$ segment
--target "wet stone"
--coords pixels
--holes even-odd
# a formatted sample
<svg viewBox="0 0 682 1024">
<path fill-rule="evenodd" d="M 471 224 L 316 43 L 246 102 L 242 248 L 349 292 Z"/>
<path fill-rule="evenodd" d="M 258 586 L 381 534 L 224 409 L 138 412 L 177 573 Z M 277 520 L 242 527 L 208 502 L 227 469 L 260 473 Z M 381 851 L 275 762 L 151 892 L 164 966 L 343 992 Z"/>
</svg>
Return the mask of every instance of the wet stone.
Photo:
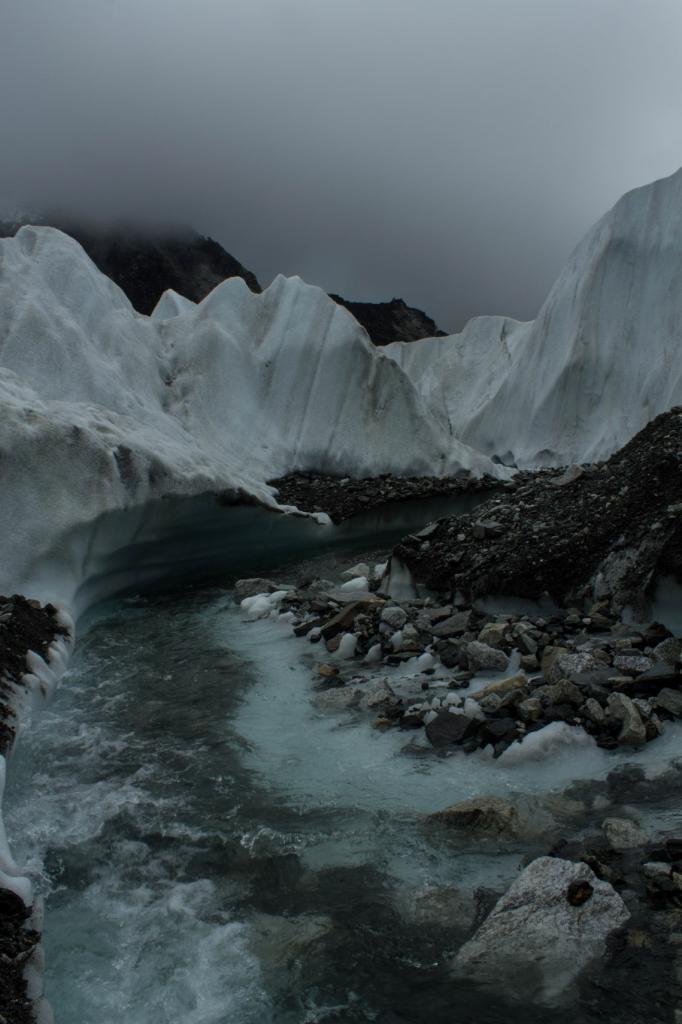
<svg viewBox="0 0 682 1024">
<path fill-rule="evenodd" d="M 682 717 L 682 692 L 668 688 L 663 688 L 658 694 L 654 700 L 657 707 L 662 709 L 674 717 Z"/>
<path fill-rule="evenodd" d="M 478 720 L 470 717 L 463 713 L 446 710 L 441 710 L 436 715 L 426 726 L 426 735 L 434 747 L 441 747 L 461 743 L 475 732 L 479 725 Z"/>
<path fill-rule="evenodd" d="M 463 645 L 462 649 L 467 660 L 468 666 L 472 671 L 480 671 L 485 669 L 492 670 L 503 670 L 507 667 L 509 659 L 505 653 L 477 641 L 472 641 Z"/>
<path fill-rule="evenodd" d="M 442 638 L 448 638 L 463 635 L 469 628 L 471 617 L 471 610 L 456 613 L 440 621 L 433 627 L 432 632 L 435 637 Z"/>
</svg>

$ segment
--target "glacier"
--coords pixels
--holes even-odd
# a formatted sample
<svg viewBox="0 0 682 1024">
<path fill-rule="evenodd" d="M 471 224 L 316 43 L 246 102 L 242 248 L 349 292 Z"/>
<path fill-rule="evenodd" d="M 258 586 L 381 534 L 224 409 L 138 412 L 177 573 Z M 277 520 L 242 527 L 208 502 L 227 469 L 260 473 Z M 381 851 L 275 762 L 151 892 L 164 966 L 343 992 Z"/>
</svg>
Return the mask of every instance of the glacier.
<svg viewBox="0 0 682 1024">
<path fill-rule="evenodd" d="M 607 459 L 653 418 L 682 401 L 682 169 L 675 174 L 627 193 L 589 232 L 570 257 L 534 322 L 522 323 L 506 317 L 478 317 L 469 322 L 460 334 L 411 344 L 395 343 L 383 349 L 415 382 L 426 402 L 448 418 L 453 434 L 476 449 L 525 469 L 589 462 Z"/>
<path fill-rule="evenodd" d="M 253 294 L 239 277 L 226 280 L 197 305 L 167 292 L 150 318 L 136 312 L 122 291 L 98 270 L 75 240 L 53 228 L 23 227 L 14 238 L 0 240 L 0 456 L 2 460 L 0 592 L 20 591 L 73 608 L 80 585 L 100 571 L 110 554 L 156 538 L 167 543 L 167 561 L 175 559 L 171 499 L 201 498 L 197 521 L 204 521 L 206 496 L 221 495 L 223 532 L 236 529 L 224 506 L 247 501 L 285 513 L 268 481 L 296 469 L 355 475 L 484 474 L 503 478 L 509 473 L 452 436 L 446 417 L 434 414 L 405 372 L 373 347 L 353 317 L 318 288 L 279 276 L 263 294 Z"/>
<path fill-rule="evenodd" d="M 310 471 L 352 476 L 485 474 L 506 480 L 514 469 L 602 460 L 626 442 L 655 415 L 682 401 L 682 362 L 678 356 L 682 320 L 682 171 L 624 195 L 575 249 L 535 321 L 524 324 L 502 316 L 473 318 L 460 334 L 375 348 L 352 316 L 319 289 L 296 278 L 277 277 L 262 294 L 252 293 L 240 278 L 227 279 L 198 304 L 167 290 L 150 317 L 135 312 L 125 294 L 98 270 L 75 240 L 51 227 L 23 227 L 14 238 L 0 240 L 0 457 L 2 466 L 0 592 L 20 591 L 79 610 L 83 585 L 97 579 L 92 599 L 136 578 L 140 550 L 145 550 L 145 581 L 195 557 L 194 529 L 226 550 L 250 522 L 262 526 L 263 520 L 228 507 L 246 503 L 285 514 L 299 511 L 279 504 L 270 482 L 289 472 Z M 305 528 L 288 522 L 285 534 Z"/>
</svg>

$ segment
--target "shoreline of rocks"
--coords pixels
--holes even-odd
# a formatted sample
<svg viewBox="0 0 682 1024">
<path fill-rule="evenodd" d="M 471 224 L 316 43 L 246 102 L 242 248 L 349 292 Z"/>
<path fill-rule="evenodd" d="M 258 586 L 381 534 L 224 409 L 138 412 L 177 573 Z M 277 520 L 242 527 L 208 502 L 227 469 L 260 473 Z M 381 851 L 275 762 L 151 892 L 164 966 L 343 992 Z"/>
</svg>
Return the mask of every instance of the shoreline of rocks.
<svg viewBox="0 0 682 1024">
<path fill-rule="evenodd" d="M 50 645 L 60 637 L 68 637 L 69 630 L 58 621 L 58 609 L 19 595 L 0 597 L 0 755 L 7 757 L 15 740 L 17 728 L 16 702 L 28 693 L 29 653 L 33 652 L 47 664 L 50 658 Z M 35 926 L 35 906 L 27 906 L 22 898 L 11 889 L 0 886 L 0 1011 L 2 1018 L 15 1024 L 34 1024 L 38 997 L 29 992 L 26 969 L 39 953 L 41 935 Z"/>
<path fill-rule="evenodd" d="M 471 495 L 517 488 L 517 479 L 504 482 L 485 476 L 478 478 L 463 472 L 457 476 L 445 477 L 397 477 L 389 474 L 368 478 L 337 477 L 313 472 L 305 473 L 298 472 L 268 482 L 277 492 L 277 499 L 281 504 L 294 506 L 303 512 L 314 513 L 325 512 L 335 525 L 377 508 L 406 501 L 460 495 Z M 525 479 L 529 474 L 523 474 L 521 478 Z"/>
<path fill-rule="evenodd" d="M 660 624 L 625 624 L 607 601 L 597 602 L 585 614 L 575 607 L 542 615 L 489 613 L 462 603 L 441 604 L 430 598 L 398 601 L 381 592 L 381 582 L 368 583 L 369 567 L 361 564 L 348 571 L 346 582 L 310 581 L 307 586 L 286 591 L 270 580 L 238 581 L 235 593 L 251 617 L 272 611 L 272 593 L 277 594 L 277 609 L 291 618 L 293 633 L 325 650 L 320 668 L 325 687 L 315 699 L 319 706 L 374 709 L 378 727 L 424 732 L 431 747 L 442 752 L 457 746 L 467 753 L 490 746 L 497 758 L 513 744 L 553 724 L 584 730 L 601 748 L 638 747 L 660 736 L 665 721 L 682 718 L 682 641 Z M 413 677 L 374 679 L 369 697 L 364 691 L 367 670 L 392 669 L 404 663 L 414 666 Z M 463 692 L 478 675 L 496 675 L 476 692 Z"/>
<path fill-rule="evenodd" d="M 682 641 L 660 624 L 627 625 L 608 603 L 595 604 L 586 614 L 573 607 L 543 617 L 518 614 L 494 615 L 459 602 L 443 606 L 430 597 L 398 601 L 381 592 L 386 567 L 358 564 L 342 574 L 342 580 L 307 580 L 290 590 L 266 579 L 238 580 L 234 595 L 247 618 L 274 617 L 289 624 L 295 636 L 319 652 L 312 673 L 310 700 L 318 712 L 334 715 L 351 713 L 379 728 L 405 731 L 404 753 L 441 757 L 459 751 L 471 753 L 489 745 L 496 757 L 542 736 L 543 729 L 582 729 L 606 750 L 635 750 L 657 737 L 667 721 L 682 718 Z M 675 835 L 654 839 L 638 826 L 637 806 L 678 790 L 682 767 L 674 761 L 662 776 L 650 780 L 641 765 L 617 765 L 605 779 L 571 783 L 563 793 L 525 798 L 478 795 L 425 816 L 423 826 L 440 831 L 441 842 L 451 834 L 519 852 L 520 873 L 506 892 L 489 893 L 483 918 L 470 907 L 471 926 L 448 967 L 457 975 L 485 985 L 506 957 L 500 983 L 512 1002 L 527 999 L 551 1006 L 577 988 L 591 1005 L 605 999 L 604 978 L 617 988 L 635 964 L 657 988 L 670 971 L 682 974 L 682 840 Z M 671 1018 L 682 1006 L 682 986 L 672 985 L 654 1001 Z M 442 912 L 466 902 L 466 893 L 445 888 Z M 518 906 L 512 944 L 507 924 L 510 906 Z M 554 951 L 535 975 L 537 949 Z M 633 1002 L 633 1022 L 648 1002 L 637 995 Z M 429 893 L 430 906 L 439 900 L 437 888 Z M 553 947 L 560 922 L 562 939 Z M 477 675 L 486 684 L 475 691 Z"/>
<path fill-rule="evenodd" d="M 586 606 L 606 599 L 617 613 L 628 607 L 637 615 L 644 616 L 660 579 L 671 577 L 682 583 L 682 406 L 658 416 L 606 462 L 522 476 L 471 513 L 440 519 L 418 534 L 406 537 L 394 550 L 394 555 L 417 582 L 438 593 L 465 595 L 469 602 L 495 594 L 537 600 L 548 595 L 558 606 Z"/>
</svg>

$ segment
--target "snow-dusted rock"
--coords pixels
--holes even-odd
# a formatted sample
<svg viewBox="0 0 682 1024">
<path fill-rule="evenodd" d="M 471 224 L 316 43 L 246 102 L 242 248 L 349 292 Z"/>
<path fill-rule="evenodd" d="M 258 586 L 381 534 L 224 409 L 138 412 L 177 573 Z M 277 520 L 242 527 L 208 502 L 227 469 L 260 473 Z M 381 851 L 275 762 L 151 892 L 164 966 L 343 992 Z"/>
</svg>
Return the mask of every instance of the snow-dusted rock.
<svg viewBox="0 0 682 1024">
<path fill-rule="evenodd" d="M 628 919 L 629 914 L 621 898 L 607 882 L 599 880 L 585 864 L 542 856 L 531 863 L 516 880 L 469 942 L 461 948 L 454 962 L 454 973 L 482 985 L 497 989 L 510 1000 L 529 1001 L 550 1005 L 558 1003 L 586 965 L 603 954 L 607 937 Z"/>
</svg>

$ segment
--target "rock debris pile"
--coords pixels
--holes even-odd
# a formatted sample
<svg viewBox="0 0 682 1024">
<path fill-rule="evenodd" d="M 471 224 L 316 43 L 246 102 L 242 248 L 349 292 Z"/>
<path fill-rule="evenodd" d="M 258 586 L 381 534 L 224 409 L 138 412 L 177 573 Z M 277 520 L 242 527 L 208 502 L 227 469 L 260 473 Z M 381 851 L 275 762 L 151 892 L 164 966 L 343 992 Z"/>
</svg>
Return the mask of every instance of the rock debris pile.
<svg viewBox="0 0 682 1024">
<path fill-rule="evenodd" d="M 311 699 L 318 712 L 371 717 L 378 728 L 405 731 L 404 753 L 441 756 L 487 748 L 494 757 L 524 750 L 549 757 L 559 732 L 626 753 L 658 737 L 670 721 L 682 717 L 682 641 L 660 624 L 626 625 L 608 601 L 595 602 L 588 610 L 569 608 L 545 615 L 489 615 L 460 601 L 441 605 L 431 598 L 397 601 L 384 594 L 385 567 L 360 563 L 341 574 L 341 580 L 308 579 L 291 589 L 267 579 L 240 580 L 234 594 L 247 618 L 273 617 L 285 622 L 316 651 Z M 596 1021 L 620 991 L 628 991 L 633 964 L 646 980 L 618 1012 L 630 1024 L 650 1010 L 647 992 L 656 992 L 653 1012 L 668 1020 L 682 1004 L 682 991 L 661 981 L 682 969 L 682 840 L 671 835 L 657 837 L 641 826 L 637 808 L 674 806 L 682 768 L 674 761 L 663 774 L 635 765 L 619 765 L 603 779 L 575 781 L 561 794 L 477 795 L 423 816 L 422 825 L 440 842 L 494 844 L 495 850 L 524 851 L 520 874 L 505 892 L 433 887 L 420 911 L 445 915 L 453 928 L 450 907 L 455 906 L 460 929 L 450 971 L 468 983 L 498 990 L 508 1003 L 558 1006 L 579 994 L 581 1005 L 593 1007 Z"/>
<path fill-rule="evenodd" d="M 464 494 L 479 494 L 496 488 L 510 486 L 485 475 L 478 478 L 463 472 L 455 476 L 439 477 L 430 476 L 412 477 L 400 477 L 386 474 L 376 477 L 357 479 L 349 477 L 339 477 L 316 473 L 294 473 L 270 482 L 277 490 L 278 502 L 287 505 L 293 505 L 304 512 L 327 512 L 334 523 L 339 523 L 371 509 L 396 502 L 417 499 Z"/>
<path fill-rule="evenodd" d="M 56 637 L 67 635 L 67 630 L 57 622 L 57 610 L 50 604 L 43 606 L 37 601 L 17 595 L 8 598 L 0 596 L 0 755 L 7 755 L 12 745 L 15 734 L 13 698 L 24 686 L 22 679 L 27 670 L 26 657 L 30 650 L 47 659 L 49 646 Z"/>
<path fill-rule="evenodd" d="M 427 536 L 408 536 L 396 547 L 394 555 L 408 568 L 415 578 L 436 592 L 450 594 L 459 592 L 471 599 L 489 595 L 513 595 L 534 599 L 548 593 L 558 604 L 582 603 L 595 597 L 609 599 L 618 610 L 628 605 L 640 611 L 659 577 L 672 576 L 682 579 L 682 408 L 678 407 L 657 417 L 614 456 L 604 463 L 525 475 L 515 489 L 509 488 L 468 515 L 437 521 Z"/>
<path fill-rule="evenodd" d="M 26 688 L 23 678 L 27 671 L 27 654 L 32 651 L 46 658 L 49 646 L 57 637 L 68 632 L 56 619 L 57 611 L 52 605 L 43 606 L 37 601 L 15 595 L 9 598 L 0 596 L 0 755 L 7 756 L 12 746 L 16 730 L 15 698 Z M 0 1006 L 5 1019 L 13 1024 L 31 1024 L 35 1021 L 34 1004 L 29 995 L 25 973 L 26 966 L 35 953 L 41 937 L 32 925 L 32 911 L 14 891 L 0 886 Z M 0 800 L 4 772 L 0 765 Z"/>
<path fill-rule="evenodd" d="M 275 607 L 292 622 L 294 633 L 321 647 L 323 655 L 318 666 L 318 687 L 312 699 L 320 709 L 372 711 L 378 727 L 423 731 L 429 746 L 444 751 L 456 746 L 468 753 L 489 746 L 497 757 L 513 744 L 556 723 L 580 728 L 605 749 L 637 747 L 661 735 L 665 722 L 682 716 L 682 642 L 660 624 L 624 625 L 607 600 L 597 602 L 585 613 L 574 607 L 543 616 L 513 614 L 493 616 L 461 604 L 438 604 L 427 598 L 397 602 L 381 594 L 381 583 L 367 578 L 380 574 L 361 564 L 345 573 L 351 578 L 340 584 L 317 579 L 295 589 L 281 589 L 269 580 L 239 581 L 236 591 L 245 613 L 253 617 L 270 614 Z"/>
</svg>

